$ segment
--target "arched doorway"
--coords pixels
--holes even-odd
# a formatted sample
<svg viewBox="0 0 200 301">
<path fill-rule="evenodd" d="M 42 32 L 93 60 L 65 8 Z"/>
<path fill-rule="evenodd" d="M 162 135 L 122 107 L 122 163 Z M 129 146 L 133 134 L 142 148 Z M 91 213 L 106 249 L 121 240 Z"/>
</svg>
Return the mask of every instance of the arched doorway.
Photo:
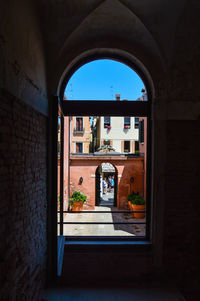
<svg viewBox="0 0 200 301">
<path fill-rule="evenodd" d="M 116 207 L 117 205 L 117 193 L 118 177 L 118 173 L 116 167 L 112 164 L 108 162 L 103 162 L 97 167 L 96 172 L 96 184 L 95 182 L 96 187 L 96 191 L 95 206 L 99 206 L 112 207 L 112 206 Z"/>
</svg>

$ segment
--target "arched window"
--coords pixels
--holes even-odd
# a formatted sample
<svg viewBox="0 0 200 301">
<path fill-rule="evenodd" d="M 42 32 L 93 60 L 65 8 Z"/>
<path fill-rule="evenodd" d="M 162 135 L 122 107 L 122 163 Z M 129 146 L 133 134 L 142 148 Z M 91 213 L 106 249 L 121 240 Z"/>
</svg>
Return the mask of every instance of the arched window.
<svg viewBox="0 0 200 301">
<path fill-rule="evenodd" d="M 149 137 L 151 112 L 150 107 L 151 95 L 148 94 L 149 89 L 134 70 L 126 65 L 115 60 L 104 59 L 89 62 L 78 69 L 71 77 L 63 89 L 63 97 L 60 104 L 61 109 L 69 132 L 68 139 L 71 147 L 64 149 L 63 160 L 64 171 L 68 165 L 69 173 L 69 178 L 66 182 L 68 186 L 68 196 L 62 195 L 59 199 L 62 204 L 59 211 L 60 217 L 60 234 L 66 235 L 67 239 L 130 240 L 150 240 L 150 159 L 150 141 Z M 77 201 L 74 196 L 79 191 L 85 198 L 82 208 L 74 213 L 74 205 Z M 113 172 L 106 172 L 101 168 L 96 172 L 98 166 L 106 162 L 109 166 L 113 164 L 118 171 L 117 178 Z M 117 199 L 113 204 L 106 206 L 106 201 L 113 199 Z M 96 206 L 104 203 L 105 208 Z M 97 202 L 95 195 L 102 200 Z M 115 182 L 114 191 L 111 183 Z M 68 160 L 67 165 L 64 158 Z M 141 205 L 135 208 L 134 205 Z M 81 132 L 79 128 L 81 123 Z"/>
</svg>

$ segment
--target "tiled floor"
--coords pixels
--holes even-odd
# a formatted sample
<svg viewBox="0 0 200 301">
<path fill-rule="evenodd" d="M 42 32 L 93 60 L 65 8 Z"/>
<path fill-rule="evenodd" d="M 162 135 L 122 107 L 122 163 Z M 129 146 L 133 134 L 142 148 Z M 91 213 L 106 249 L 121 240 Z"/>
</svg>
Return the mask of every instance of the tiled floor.
<svg viewBox="0 0 200 301">
<path fill-rule="evenodd" d="M 42 297 L 42 301 L 184 301 L 184 299 L 177 290 L 169 287 L 157 287 L 155 288 L 139 288 L 141 289 L 133 288 L 90 288 L 92 289 L 86 288 L 77 288 L 55 289 L 50 289 L 45 291 Z"/>
</svg>

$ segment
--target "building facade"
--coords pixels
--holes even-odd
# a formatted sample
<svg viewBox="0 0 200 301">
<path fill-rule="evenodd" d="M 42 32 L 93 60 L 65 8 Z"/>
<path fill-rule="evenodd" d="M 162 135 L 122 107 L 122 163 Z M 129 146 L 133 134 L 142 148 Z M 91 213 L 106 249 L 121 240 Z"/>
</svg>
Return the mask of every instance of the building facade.
<svg viewBox="0 0 200 301">
<path fill-rule="evenodd" d="M 134 153 L 139 151 L 139 142 L 138 144 L 139 136 L 139 118 L 135 117 L 108 117 L 104 116 L 98 118 L 97 127 L 97 143 L 98 147 L 105 145 L 109 145 L 113 147 L 114 151 L 120 153 Z"/>
<path fill-rule="evenodd" d="M 90 124 L 89 116 L 72 116 L 70 120 L 70 125 L 71 143 L 70 152 L 73 153 L 89 153 L 89 151 L 92 135 Z"/>
</svg>

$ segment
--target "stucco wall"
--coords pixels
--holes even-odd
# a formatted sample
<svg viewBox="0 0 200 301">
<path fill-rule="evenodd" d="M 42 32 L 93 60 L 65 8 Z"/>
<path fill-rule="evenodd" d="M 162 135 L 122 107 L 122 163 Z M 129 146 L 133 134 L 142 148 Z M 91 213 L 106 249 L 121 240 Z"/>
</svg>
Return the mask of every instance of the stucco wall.
<svg viewBox="0 0 200 301">
<path fill-rule="evenodd" d="M 74 190 L 78 190 L 87 195 L 87 201 L 85 204 L 85 208 L 89 208 L 93 209 L 95 205 L 96 178 L 96 170 L 99 165 L 104 162 L 109 162 L 114 165 L 118 174 L 118 186 L 117 203 L 117 207 L 121 209 L 127 209 L 127 198 L 129 193 L 133 191 L 138 193 L 143 196 L 145 188 L 143 174 L 143 158 L 124 158 L 116 157 L 118 158 L 109 157 L 105 156 L 100 158 L 102 159 L 92 157 L 90 158 L 78 157 L 70 157 L 70 194 L 72 194 Z M 83 181 L 81 185 L 79 182 L 80 177 L 83 177 Z M 131 177 L 134 177 L 134 183 L 129 182 Z"/>
<path fill-rule="evenodd" d="M 11 2 L 7 1 L 1 2 L 0 17 L 0 74 L 1 72 L 0 81 L 0 86 L 6 89 L 15 96 L 46 115 L 48 114 L 47 90 L 46 85 L 46 70 L 42 36 L 34 6 L 31 0 L 25 0 L 17 1 L 15 0 Z"/>
<path fill-rule="evenodd" d="M 89 153 L 89 148 L 91 137 L 91 130 L 89 120 L 89 116 L 83 116 L 83 132 L 74 132 L 75 129 L 76 131 L 76 118 L 77 117 L 73 116 L 70 123 L 70 127 L 71 147 L 70 146 L 71 150 L 72 153 L 76 153 L 76 143 L 80 143 L 79 142 L 83 143 L 83 153 Z"/>
</svg>

